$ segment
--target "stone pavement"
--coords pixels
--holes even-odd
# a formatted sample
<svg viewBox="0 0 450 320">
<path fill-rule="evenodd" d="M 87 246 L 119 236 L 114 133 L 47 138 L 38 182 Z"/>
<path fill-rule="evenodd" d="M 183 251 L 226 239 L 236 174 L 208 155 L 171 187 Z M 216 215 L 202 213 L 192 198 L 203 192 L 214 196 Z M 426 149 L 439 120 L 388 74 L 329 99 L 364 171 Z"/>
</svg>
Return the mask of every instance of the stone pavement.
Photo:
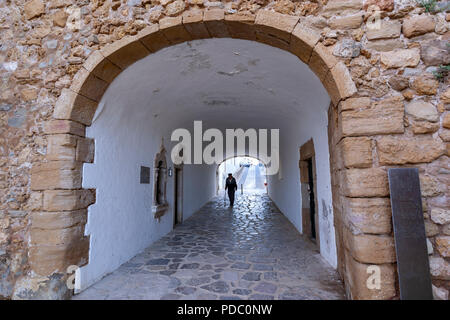
<svg viewBox="0 0 450 320">
<path fill-rule="evenodd" d="M 72 299 L 344 299 L 344 289 L 336 271 L 323 260 L 314 245 L 303 238 L 290 222 L 283 216 L 266 194 L 237 195 L 236 205 L 233 209 L 224 206 L 223 198 L 217 197 L 172 231 L 115 271 Z"/>
</svg>

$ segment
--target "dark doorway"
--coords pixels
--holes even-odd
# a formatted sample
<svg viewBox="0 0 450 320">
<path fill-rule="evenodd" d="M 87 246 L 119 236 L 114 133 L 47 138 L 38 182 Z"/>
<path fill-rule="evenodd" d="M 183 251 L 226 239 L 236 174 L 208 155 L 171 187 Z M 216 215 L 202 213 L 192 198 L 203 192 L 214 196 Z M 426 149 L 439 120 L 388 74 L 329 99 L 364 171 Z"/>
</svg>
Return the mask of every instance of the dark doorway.
<svg viewBox="0 0 450 320">
<path fill-rule="evenodd" d="M 175 167 L 174 170 L 174 222 L 174 226 L 181 223 L 182 221 L 182 184 L 183 186 L 182 179 L 182 169 L 180 168 Z"/>
<path fill-rule="evenodd" d="M 299 163 L 300 171 L 301 193 L 302 205 L 302 229 L 304 234 L 319 247 L 320 247 L 319 225 L 317 203 L 317 191 L 316 187 L 317 183 L 316 174 L 315 157 L 314 144 L 312 138 L 300 147 L 300 159 Z"/>
<path fill-rule="evenodd" d="M 310 211 L 309 209 L 310 215 L 310 232 L 311 239 L 315 240 L 316 239 L 315 218 L 315 208 L 316 208 L 315 204 L 314 183 L 313 169 L 312 158 L 310 158 L 305 161 L 307 161 L 308 173 L 308 185 L 309 199 Z"/>
</svg>

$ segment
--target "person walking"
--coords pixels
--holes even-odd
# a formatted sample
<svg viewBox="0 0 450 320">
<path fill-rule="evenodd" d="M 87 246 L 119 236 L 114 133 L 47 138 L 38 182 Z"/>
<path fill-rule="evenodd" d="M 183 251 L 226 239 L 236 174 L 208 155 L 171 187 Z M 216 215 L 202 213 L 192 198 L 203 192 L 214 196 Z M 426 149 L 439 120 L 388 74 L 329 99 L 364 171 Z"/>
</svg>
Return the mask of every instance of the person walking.
<svg viewBox="0 0 450 320">
<path fill-rule="evenodd" d="M 232 173 L 229 173 L 225 185 L 225 190 L 228 190 L 228 195 L 230 202 L 230 207 L 233 207 L 234 203 L 235 195 L 235 191 L 236 191 L 238 187 L 235 179 L 232 175 Z"/>
</svg>

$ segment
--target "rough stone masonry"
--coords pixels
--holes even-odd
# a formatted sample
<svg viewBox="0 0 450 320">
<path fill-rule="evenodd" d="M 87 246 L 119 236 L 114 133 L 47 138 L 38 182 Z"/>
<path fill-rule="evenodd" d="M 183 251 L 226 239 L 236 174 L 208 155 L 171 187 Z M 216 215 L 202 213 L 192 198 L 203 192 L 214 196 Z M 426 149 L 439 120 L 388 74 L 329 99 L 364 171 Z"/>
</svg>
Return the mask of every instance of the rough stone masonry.
<svg viewBox="0 0 450 320">
<path fill-rule="evenodd" d="M 356 299 L 392 299 L 398 297 L 394 247 L 386 167 L 413 166 L 419 168 L 433 291 L 436 299 L 447 299 L 450 288 L 450 81 L 445 71 L 450 63 L 450 14 L 444 10 L 446 1 L 438 1 L 430 11 L 412 0 L 333 0 L 293 1 L 243 0 L 229 1 L 185 0 L 76 0 L 70 1 L 56 0 L 6 1 L 0 2 L 0 60 L 1 66 L 0 123 L 0 297 L 18 299 L 71 297 L 64 284 L 66 265 L 87 263 L 89 239 L 83 236 L 87 207 L 95 201 L 95 190 L 81 189 L 81 163 L 93 161 L 94 142 L 84 137 L 85 127 L 89 125 L 98 100 L 108 85 L 127 64 L 121 65 L 120 59 L 113 63 L 115 54 L 121 56 L 120 44 L 150 28 L 162 29 L 163 33 L 155 33 L 154 44 L 174 43 L 182 33 L 206 37 L 247 37 L 292 51 L 311 67 L 327 88 L 334 85 L 338 95 L 329 90 L 334 105 L 329 110 L 329 131 L 334 207 L 338 249 L 339 271 L 345 283 L 348 297 Z M 370 264 L 380 265 L 383 276 L 381 290 L 371 291 L 365 286 L 366 268 Z M 80 112 L 69 116 L 54 107 L 75 95 Z M 298 43 L 294 36 L 296 24 L 311 31 L 310 40 Z M 142 57 L 139 45 L 123 48 L 133 62 Z M 374 15 L 380 18 L 380 28 L 368 28 Z M 109 58 L 96 60 L 102 54 Z"/>
</svg>

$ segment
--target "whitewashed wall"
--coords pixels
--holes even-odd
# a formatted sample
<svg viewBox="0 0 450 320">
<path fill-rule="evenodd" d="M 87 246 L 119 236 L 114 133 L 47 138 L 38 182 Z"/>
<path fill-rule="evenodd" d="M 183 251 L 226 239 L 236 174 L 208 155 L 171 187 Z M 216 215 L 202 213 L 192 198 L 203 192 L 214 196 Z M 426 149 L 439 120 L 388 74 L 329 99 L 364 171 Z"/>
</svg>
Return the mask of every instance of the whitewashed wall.
<svg viewBox="0 0 450 320">
<path fill-rule="evenodd" d="M 287 126 L 280 131 L 280 159 L 281 175 L 270 176 L 268 180 L 269 194 L 272 199 L 283 213 L 293 224 L 302 233 L 302 201 L 300 184 L 299 157 L 299 147 L 312 138 L 314 143 L 317 178 L 317 201 L 318 201 L 320 249 L 321 254 L 333 267 L 337 267 L 337 258 L 333 217 L 331 183 L 327 128 L 327 114 L 325 110 L 318 110 L 317 112 L 305 114 L 297 126 Z"/>
</svg>

